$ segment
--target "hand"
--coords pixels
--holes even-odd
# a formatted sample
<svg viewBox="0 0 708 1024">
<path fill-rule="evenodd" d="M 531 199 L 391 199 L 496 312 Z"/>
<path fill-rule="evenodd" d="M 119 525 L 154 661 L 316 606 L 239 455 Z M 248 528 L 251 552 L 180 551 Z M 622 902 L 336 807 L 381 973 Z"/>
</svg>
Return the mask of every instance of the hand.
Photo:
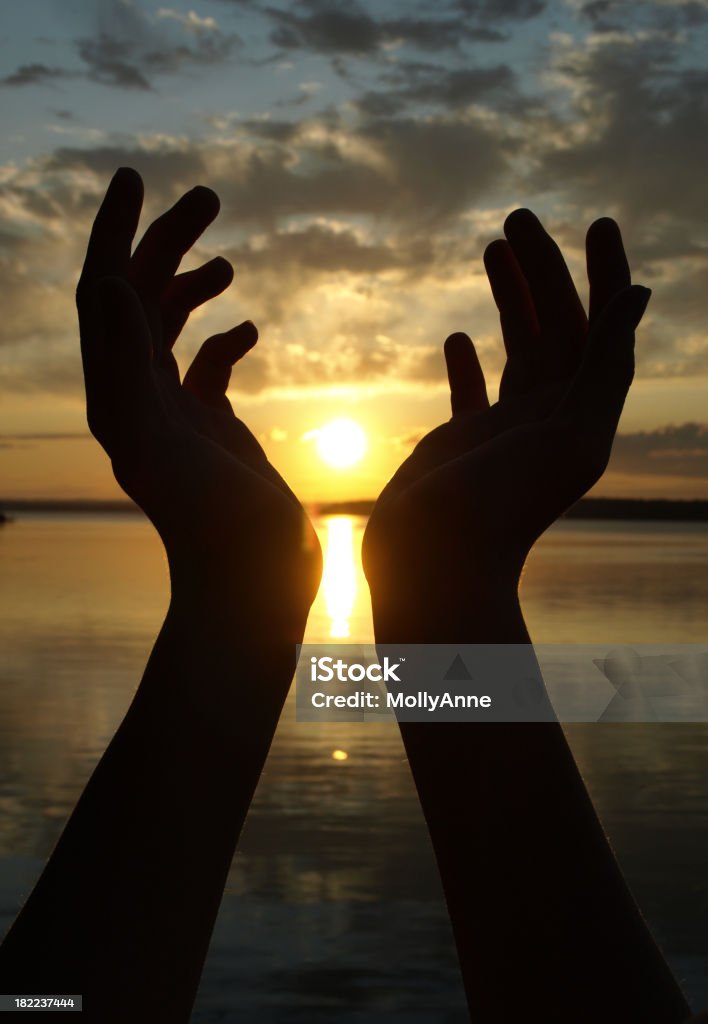
<svg viewBox="0 0 708 1024">
<path fill-rule="evenodd" d="M 319 581 L 321 557 L 315 534 L 297 499 L 268 461 L 257 439 L 234 414 L 226 395 L 232 366 L 257 343 L 257 329 L 249 321 L 204 341 L 182 382 L 171 350 L 192 310 L 228 287 L 234 274 L 228 261 L 218 258 L 189 273 L 176 274 L 181 259 L 219 212 L 218 197 L 202 186 L 190 191 L 150 226 L 131 256 L 131 246 L 140 215 L 143 187 L 138 173 L 125 167 L 115 174 L 94 223 L 77 294 L 89 427 L 111 458 L 117 481 L 153 521 L 166 546 L 174 591 L 187 593 L 190 600 L 208 602 L 248 621 L 265 622 L 275 631 L 281 619 L 288 636 L 300 634 Z"/>
<path fill-rule="evenodd" d="M 507 357 L 498 402 L 489 406 L 483 374 L 470 338 L 454 333 L 444 344 L 451 393 L 452 419 L 425 436 L 392 478 L 377 501 L 363 540 L 364 567 L 371 587 L 377 640 L 441 639 L 446 627 L 460 630 L 485 601 L 502 604 L 515 595 L 520 573 L 530 548 L 543 531 L 598 480 L 605 469 L 634 367 L 634 331 L 643 314 L 651 292 L 632 285 L 618 225 L 606 218 L 593 223 L 587 235 L 587 261 L 590 290 L 589 319 L 585 313 L 559 248 L 530 210 L 512 212 L 505 224 L 506 240 L 491 242 L 484 255 L 486 270 L 499 312 Z M 459 634 L 445 637 L 450 642 L 470 639 Z"/>
</svg>

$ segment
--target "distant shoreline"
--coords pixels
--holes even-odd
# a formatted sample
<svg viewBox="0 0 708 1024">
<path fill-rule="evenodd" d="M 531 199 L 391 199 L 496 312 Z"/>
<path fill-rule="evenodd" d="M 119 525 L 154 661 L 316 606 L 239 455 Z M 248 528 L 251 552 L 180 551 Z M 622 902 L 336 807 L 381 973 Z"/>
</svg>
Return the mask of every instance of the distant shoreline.
<svg viewBox="0 0 708 1024">
<path fill-rule="evenodd" d="M 708 500 L 680 500 L 613 498 L 584 498 L 566 512 L 564 518 L 586 520 L 614 520 L 708 522 Z M 133 503 L 123 500 L 94 501 L 79 499 L 0 499 L 0 522 L 25 513 L 142 514 Z M 309 503 L 308 510 L 315 515 L 369 515 L 374 505 L 374 500 Z"/>
</svg>

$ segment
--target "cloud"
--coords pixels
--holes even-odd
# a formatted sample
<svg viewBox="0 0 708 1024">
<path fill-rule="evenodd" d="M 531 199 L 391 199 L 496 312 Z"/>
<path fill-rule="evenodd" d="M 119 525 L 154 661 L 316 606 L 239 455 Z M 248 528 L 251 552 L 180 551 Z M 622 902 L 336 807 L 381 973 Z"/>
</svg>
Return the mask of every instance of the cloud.
<svg viewBox="0 0 708 1024">
<path fill-rule="evenodd" d="M 383 90 L 368 90 L 355 100 L 356 107 L 365 114 L 383 118 L 398 113 L 407 106 L 424 104 L 442 107 L 448 110 L 456 110 L 481 101 L 497 109 L 507 106 L 510 100 L 518 105 L 519 97 L 514 72 L 505 63 L 489 67 L 467 67 L 459 69 L 451 69 L 446 65 L 439 65 L 417 62 L 399 62 L 393 69 L 381 75 L 381 80 L 387 87 Z"/>
<path fill-rule="evenodd" d="M 684 253 L 695 249 L 696 215 L 704 203 L 705 187 L 701 169 L 708 161 L 708 71 L 681 65 L 675 42 L 663 33 L 639 33 L 587 38 L 580 46 L 563 41 L 558 46 L 550 67 L 554 85 L 563 87 L 569 104 L 568 114 L 528 143 L 529 156 L 537 167 L 528 182 L 535 191 L 554 187 L 578 208 L 615 211 L 633 240 L 645 246 L 665 234 L 671 241 L 670 248 L 675 252 L 682 231 Z"/>
<path fill-rule="evenodd" d="M 504 34 L 490 26 L 487 4 L 479 4 L 478 21 L 461 15 L 457 4 L 447 11 L 442 7 L 442 16 L 432 17 L 399 13 L 389 5 L 389 14 L 383 14 L 379 8 L 374 16 L 364 5 L 333 0 L 301 0 L 285 8 L 270 6 L 265 10 L 274 26 L 270 33 L 270 41 L 281 49 L 290 50 L 302 49 L 332 56 L 375 56 L 397 46 L 407 45 L 423 51 L 455 51 L 465 42 L 498 42 L 505 38 Z"/>
<path fill-rule="evenodd" d="M 0 450 L 24 450 L 37 447 L 40 443 L 48 442 L 80 441 L 93 440 L 92 435 L 87 431 L 81 432 L 57 433 L 35 432 L 37 433 L 0 434 Z"/>
<path fill-rule="evenodd" d="M 56 80 L 84 78 L 101 84 L 130 90 L 151 90 L 157 77 L 225 62 L 242 43 L 236 33 L 224 34 L 214 18 L 201 16 L 193 11 L 185 13 L 161 7 L 153 17 L 142 10 L 134 0 L 99 0 L 90 10 L 94 20 L 93 30 L 73 41 L 82 67 L 70 69 L 37 63 L 21 65 L 13 72 L 0 80 L 0 87 L 13 87 L 48 83 Z"/>
<path fill-rule="evenodd" d="M 60 190 L 62 178 L 88 171 L 94 177 L 85 183 L 83 189 L 73 189 L 70 196 L 64 196 L 64 214 L 94 212 L 101 192 L 119 166 L 135 166 L 145 181 L 148 202 L 168 202 L 197 183 L 205 183 L 209 176 L 201 146 L 184 140 L 159 138 L 145 139 L 143 143 L 132 141 L 126 145 L 106 144 L 90 147 L 59 147 L 41 162 L 41 174 L 56 176 L 54 191 Z"/>
<path fill-rule="evenodd" d="M 390 224 L 406 225 L 413 230 L 428 230 L 432 221 L 440 231 L 448 218 L 499 185 L 508 163 L 497 133 L 477 115 L 450 115 L 431 117 L 363 117 L 355 124 L 337 116 L 293 125 L 249 124 L 254 136 L 262 139 L 235 168 L 227 192 L 237 215 L 248 219 L 301 214 L 357 214 L 383 218 Z"/>
<path fill-rule="evenodd" d="M 341 271 L 370 274 L 405 267 L 412 256 L 410 249 L 389 244 L 368 244 L 360 239 L 355 232 L 347 227 L 335 228 L 320 224 L 313 224 L 301 229 L 277 231 L 265 236 L 259 236 L 240 247 L 227 250 L 230 258 L 240 265 L 245 265 L 256 274 L 270 269 L 281 272 L 292 266 L 304 278 L 308 272 L 334 274 Z M 430 248 L 426 251 L 429 259 Z"/>
<path fill-rule="evenodd" d="M 613 448 L 611 466 L 613 472 L 632 474 L 702 478 L 708 477 L 708 424 L 690 422 L 677 425 L 670 425 L 657 430 L 623 434 L 618 435 Z"/>
<path fill-rule="evenodd" d="M 151 89 L 153 78 L 161 74 L 174 73 L 193 66 L 205 66 L 223 62 L 240 42 L 236 35 L 224 35 L 213 18 L 202 18 L 192 12 L 186 15 L 162 7 L 154 21 L 131 0 L 104 0 L 98 5 L 96 29 L 94 33 L 76 40 L 77 51 L 87 68 L 87 76 L 93 81 L 129 89 Z M 172 34 L 166 22 L 172 22 L 178 34 Z"/>
<path fill-rule="evenodd" d="M 74 73 L 62 68 L 49 66 L 39 63 L 33 63 L 19 66 L 15 71 L 8 75 L 0 78 L 0 87 L 19 87 L 38 84 L 44 84 L 61 79 L 74 77 Z"/>
<path fill-rule="evenodd" d="M 545 0 L 453 0 L 452 9 L 466 16 L 472 16 L 482 20 L 494 18 L 505 21 L 517 20 L 524 21 L 532 19 L 540 15 L 547 7 Z"/>
<path fill-rule="evenodd" d="M 196 35 L 206 32 L 218 31 L 218 25 L 216 21 L 213 17 L 202 17 L 192 10 L 186 13 L 167 8 L 160 8 L 157 12 L 157 18 L 164 19 L 170 19 L 177 22 L 190 32 Z"/>
<path fill-rule="evenodd" d="M 656 0 L 639 8 L 638 5 L 629 5 L 623 0 L 580 0 L 575 6 L 580 16 L 589 22 L 595 32 L 610 33 L 620 31 L 630 25 L 643 24 L 663 29 L 676 30 L 683 28 L 698 28 L 708 23 L 708 3 L 704 0 Z"/>
<path fill-rule="evenodd" d="M 121 164 L 136 165 L 146 180 L 148 212 L 158 211 L 198 181 L 215 187 L 222 200 L 222 216 L 198 249 L 199 258 L 222 252 L 236 265 L 236 282 L 219 315 L 251 315 L 268 328 L 269 341 L 239 371 L 251 393 L 285 383 L 316 385 L 318 381 L 443 381 L 437 339 L 447 327 L 471 329 L 493 374 L 499 369 L 492 308 L 478 267 L 484 243 L 497 235 L 514 200 L 538 207 L 579 269 L 585 225 L 598 214 L 609 213 L 620 219 L 636 276 L 655 288 L 639 351 L 639 376 L 689 375 L 708 371 L 703 311 L 708 269 L 698 224 L 704 189 L 702 166 L 707 164 L 706 71 L 692 64 L 678 36 L 653 21 L 609 32 L 579 31 L 531 46 L 539 78 L 501 49 L 473 51 L 463 65 L 456 44 L 447 43 L 450 61 L 396 47 L 403 23 L 412 48 L 416 17 L 444 26 L 454 17 L 475 29 L 485 19 L 496 30 L 542 14 L 543 4 L 519 1 L 492 5 L 485 0 L 454 0 L 429 13 L 399 4 L 349 6 L 318 0 L 285 5 L 250 5 L 249 31 L 271 34 L 279 27 L 305 33 L 296 46 L 334 55 L 348 23 L 351 45 L 375 58 L 337 86 L 335 107 L 326 70 L 307 56 L 295 82 L 311 83 L 309 112 L 277 110 L 277 97 L 260 116 L 215 110 L 208 133 L 199 139 L 147 133 L 61 147 L 19 169 L 4 168 L 0 174 L 0 250 L 9 297 L 0 335 L 6 351 L 29 347 L 15 359 L 12 380 L 37 388 L 76 388 L 78 377 L 60 373 L 52 345 L 40 359 L 42 342 L 61 336 L 65 351 L 74 344 L 71 294 L 92 216 L 111 173 Z M 166 6 L 150 18 L 126 0 L 101 4 L 92 40 L 100 49 L 104 36 L 119 47 L 99 52 L 92 74 L 102 74 L 111 52 L 152 85 L 159 68 L 187 68 L 205 39 L 226 38 L 204 13 L 190 15 Z M 210 311 L 189 330 L 182 350 L 189 353 L 212 324 Z M 151 64 L 144 57 L 160 45 L 166 57 Z"/>
</svg>

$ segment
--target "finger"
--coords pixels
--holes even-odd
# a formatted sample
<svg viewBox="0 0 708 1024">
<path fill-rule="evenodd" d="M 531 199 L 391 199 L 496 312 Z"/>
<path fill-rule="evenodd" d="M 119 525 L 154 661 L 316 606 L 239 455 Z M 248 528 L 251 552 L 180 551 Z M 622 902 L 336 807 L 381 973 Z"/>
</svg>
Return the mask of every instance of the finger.
<svg viewBox="0 0 708 1024">
<path fill-rule="evenodd" d="M 163 344 L 166 350 L 172 348 L 190 314 L 194 309 L 223 292 L 233 280 L 233 269 L 230 263 L 221 257 L 217 257 L 197 269 L 175 276 L 167 286 L 160 300 L 163 330 Z"/>
<path fill-rule="evenodd" d="M 258 332 L 252 321 L 246 321 L 227 332 L 213 336 L 205 341 L 196 355 L 185 376 L 183 386 L 206 404 L 220 404 L 223 400 L 229 384 L 233 365 L 245 355 L 258 341 Z"/>
<path fill-rule="evenodd" d="M 96 285 L 97 305 L 102 325 L 100 358 L 94 361 L 92 374 L 87 377 L 87 395 L 89 426 L 112 456 L 120 449 L 124 449 L 135 437 L 138 426 L 153 409 L 154 387 L 150 369 L 152 358 L 151 336 L 143 308 L 136 293 L 125 280 L 115 277 L 101 279 Z"/>
<path fill-rule="evenodd" d="M 539 326 L 528 283 L 522 273 L 511 246 L 506 240 L 498 239 L 488 245 L 484 254 L 484 263 L 492 293 L 499 312 L 506 352 L 509 359 L 524 362 L 534 355 L 538 342 Z"/>
<path fill-rule="evenodd" d="M 586 241 L 587 269 L 590 288 L 589 318 L 591 325 L 613 296 L 631 285 L 631 275 L 619 228 L 615 221 L 609 218 L 601 218 L 593 223 L 588 230 Z"/>
<path fill-rule="evenodd" d="M 102 278 L 110 275 L 125 276 L 130 259 L 131 246 L 138 224 L 143 198 L 143 184 L 139 174 L 131 168 L 124 167 L 118 169 L 112 178 L 92 226 L 85 259 L 77 289 L 77 301 L 81 317 L 88 312 L 84 299 L 88 297 L 93 286 Z"/>
<path fill-rule="evenodd" d="M 601 451 L 603 444 L 608 455 L 634 371 L 634 333 L 642 318 L 651 295 L 651 290 L 634 284 L 614 296 L 599 315 L 591 330 L 583 363 L 560 405 L 556 417 L 589 437 Z"/>
<path fill-rule="evenodd" d="M 447 338 L 444 345 L 444 351 L 449 382 L 452 413 L 453 417 L 469 411 L 481 411 L 489 407 L 484 376 L 473 343 L 465 333 L 455 333 Z"/>
<path fill-rule="evenodd" d="M 558 246 L 531 211 L 520 208 L 509 215 L 504 226 L 505 233 L 530 290 L 541 333 L 541 341 L 548 370 L 555 371 L 559 377 L 577 369 L 587 332 L 587 319 L 568 269 Z"/>
<path fill-rule="evenodd" d="M 182 258 L 218 214 L 220 204 L 217 196 L 212 190 L 198 185 L 185 195 L 170 209 L 150 225 L 135 251 L 130 266 L 130 278 L 142 298 L 157 301 L 176 272 Z"/>
</svg>

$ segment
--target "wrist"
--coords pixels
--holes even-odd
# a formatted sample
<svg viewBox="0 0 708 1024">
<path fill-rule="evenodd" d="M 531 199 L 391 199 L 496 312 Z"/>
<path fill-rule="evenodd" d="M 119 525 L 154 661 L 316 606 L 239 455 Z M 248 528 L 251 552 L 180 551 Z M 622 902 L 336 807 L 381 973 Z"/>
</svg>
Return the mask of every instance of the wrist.
<svg viewBox="0 0 708 1024">
<path fill-rule="evenodd" d="M 195 623 L 204 621 L 212 631 L 228 634 L 235 639 L 262 644 L 286 643 L 292 647 L 302 641 L 313 593 L 310 568 L 295 560 L 280 560 L 249 557 L 248 552 L 210 552 L 168 548 L 167 553 L 170 575 L 171 592 L 170 609 L 173 616 Z"/>
<path fill-rule="evenodd" d="M 528 643 L 529 639 L 520 605 L 517 585 L 495 584 L 459 595 L 442 594 L 418 591 L 405 594 L 382 594 L 372 591 L 372 606 L 376 643 L 438 643 L 459 644 L 492 643 Z"/>
</svg>

